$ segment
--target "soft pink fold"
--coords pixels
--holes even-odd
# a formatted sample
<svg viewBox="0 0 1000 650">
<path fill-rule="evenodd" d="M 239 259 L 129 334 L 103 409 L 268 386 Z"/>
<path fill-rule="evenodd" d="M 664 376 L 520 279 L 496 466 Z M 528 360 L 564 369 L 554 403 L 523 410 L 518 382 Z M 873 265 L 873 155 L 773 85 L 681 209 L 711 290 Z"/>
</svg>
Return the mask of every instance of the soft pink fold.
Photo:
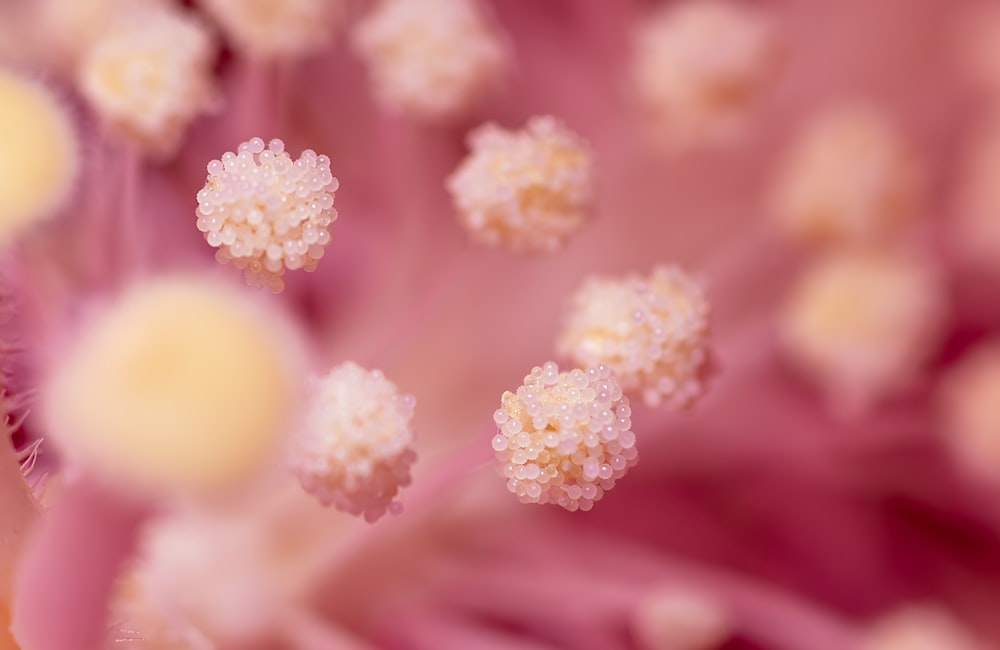
<svg viewBox="0 0 1000 650">
<path fill-rule="evenodd" d="M 148 514 L 146 509 L 111 495 L 85 479 L 68 487 L 53 508 L 43 517 L 29 538 L 16 575 L 11 629 L 22 650 L 97 650 L 108 636 L 108 602 L 122 565 L 135 548 L 140 526 Z"/>
</svg>

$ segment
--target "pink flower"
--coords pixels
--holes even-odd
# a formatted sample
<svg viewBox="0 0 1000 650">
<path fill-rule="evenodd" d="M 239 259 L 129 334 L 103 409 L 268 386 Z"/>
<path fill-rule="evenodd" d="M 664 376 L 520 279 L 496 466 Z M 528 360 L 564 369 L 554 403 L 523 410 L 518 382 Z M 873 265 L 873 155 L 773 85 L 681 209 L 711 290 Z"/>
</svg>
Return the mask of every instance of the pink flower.
<svg viewBox="0 0 1000 650">
<path fill-rule="evenodd" d="M 941 33 L 961 34 L 974 0 L 859 0 L 775 3 L 712 0 L 711 6 L 752 6 L 768 37 L 685 50 L 666 86 L 677 102 L 650 113 L 634 91 L 635 39 L 662 8 L 709 2 L 456 2 L 468 31 L 436 29 L 435 12 L 450 3 L 410 0 L 418 30 L 388 29 L 376 46 L 356 31 L 387 1 L 352 3 L 308 1 L 262 4 L 133 2 L 109 10 L 152 16 L 179 11 L 205 28 L 198 52 L 167 49 L 115 60 L 131 71 L 112 78 L 115 113 L 86 93 L 77 63 L 107 38 L 100 19 L 73 33 L 52 31 L 55 0 L 0 4 L 2 74 L 41 79 L 74 129 L 65 149 L 80 158 L 78 175 L 37 167 L 29 211 L 0 217 L 8 273 L 0 340 L 18 344 L 2 388 L 24 402 L 27 417 L 10 439 L 19 451 L 41 439 L 31 489 L 13 452 L 0 453 L 0 619 L 24 650 L 118 648 L 490 648 L 863 650 L 906 647 L 927 628 L 974 648 L 1000 645 L 994 612 L 1000 578 L 996 484 L 968 450 L 990 449 L 996 418 L 976 417 L 975 447 L 951 431 L 955 403 L 977 415 L 990 409 L 954 397 L 956 371 L 1000 325 L 986 236 L 968 253 L 963 205 L 988 222 L 987 172 L 960 167 L 960 142 L 996 110 L 991 92 L 967 83 L 968 52 Z M 911 248 L 936 269 L 933 295 L 909 286 L 917 310 L 898 310 L 897 285 L 861 282 L 810 312 L 809 351 L 836 375 L 835 391 L 857 397 L 850 412 L 832 410 L 828 376 L 807 371 L 779 336 L 789 325 L 785 306 L 813 254 L 780 233 L 770 199 L 796 134 L 830 107 L 859 99 L 875 108 L 922 172 L 904 214 L 886 214 L 838 151 L 836 183 L 810 177 L 825 206 L 862 205 L 879 237 L 829 237 L 830 254 L 864 258 Z M 558 150 L 547 158 L 501 156 L 477 170 L 476 188 L 495 194 L 458 207 L 447 185 L 469 154 L 467 135 L 488 122 L 512 130 L 547 114 L 588 145 L 586 174 Z M 517 388 L 532 369 L 554 358 L 566 372 L 577 363 L 577 345 L 556 345 L 579 309 L 576 300 L 602 301 L 580 346 L 655 369 L 655 390 L 644 404 L 639 378 L 578 387 L 569 379 Z M 657 298 L 654 327 L 614 319 L 617 291 L 578 293 L 590 278 L 642 277 L 676 264 L 695 278 L 682 297 Z M 488 247 L 467 231 L 469 212 L 503 206 L 504 227 L 533 242 L 531 213 L 549 217 L 568 195 L 576 220 L 558 246 Z M 165 307 L 155 318 L 118 319 L 132 296 L 154 296 L 164 275 L 214 290 L 211 308 Z M 298 383 L 350 361 L 376 374 L 381 391 L 349 382 L 309 394 Z M 0 203 L 27 187 L 3 182 L 36 152 L 0 146 Z M 137 131 L 155 91 L 163 91 L 164 145 Z M 327 508 L 299 485 L 294 469 L 335 491 L 347 512 Z M 587 484 L 603 497 L 572 513 L 547 503 Z M 905 360 L 880 366 L 877 382 L 855 372 L 889 346 L 906 347 Z M 663 407 L 679 386 L 697 392 L 690 414 Z M 290 468 L 288 441 L 305 430 L 316 440 Z M 522 455 L 499 466 L 491 443 L 500 435 Z M 650 129 L 677 137 L 673 147 L 649 146 Z M 741 47 L 759 52 L 763 67 L 739 66 Z M 179 102 L 169 88 L 196 88 L 192 103 Z M 264 144 L 274 138 L 291 153 L 287 161 Z M 864 288 L 866 309 L 849 299 Z"/>
</svg>

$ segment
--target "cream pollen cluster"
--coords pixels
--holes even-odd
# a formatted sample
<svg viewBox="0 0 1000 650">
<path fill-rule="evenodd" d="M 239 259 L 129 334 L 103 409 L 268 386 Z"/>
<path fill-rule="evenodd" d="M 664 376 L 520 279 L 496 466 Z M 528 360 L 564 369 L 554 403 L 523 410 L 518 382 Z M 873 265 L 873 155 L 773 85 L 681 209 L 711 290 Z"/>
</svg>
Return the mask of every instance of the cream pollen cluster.
<svg viewBox="0 0 1000 650">
<path fill-rule="evenodd" d="M 500 431 L 491 440 L 502 474 L 507 480 L 507 488 L 523 503 L 555 503 L 571 511 L 588 510 L 638 461 L 634 434 L 631 430 L 631 408 L 612 370 L 604 365 L 561 372 L 555 362 L 532 369 L 516 392 L 505 391 L 493 419 Z"/>
<path fill-rule="evenodd" d="M 1000 401 L 1000 341 L 992 340 L 979 345 L 961 359 L 958 364 L 949 370 L 938 391 L 937 398 L 938 413 L 945 444 L 951 449 L 958 462 L 978 476 L 992 482 L 1000 481 L 1000 411 L 996 408 Z"/>
<path fill-rule="evenodd" d="M 873 403 L 904 388 L 933 352 L 943 332 L 948 304 L 948 295 L 939 269 L 923 257 L 905 252 L 904 251 L 842 251 L 817 260 L 805 272 L 791 292 L 780 321 L 780 334 L 785 353 L 792 363 L 825 391 L 835 406 L 850 415 L 862 411 Z"/>
<path fill-rule="evenodd" d="M 212 72 L 215 54 L 215 42 L 203 24 L 187 12 L 158 5 L 139 5 L 117 16 L 83 53 L 77 68 L 77 84 L 94 111 L 113 128 L 139 144 L 151 156 L 163 158 L 174 153 L 186 126 L 197 116 L 211 111 L 219 104 Z"/>
<path fill-rule="evenodd" d="M 702 286 L 678 267 L 658 266 L 647 276 L 632 274 L 622 278 L 590 277 L 574 294 L 568 319 L 557 341 L 558 352 L 584 367 L 601 363 L 613 368 L 626 393 L 639 395 L 648 406 L 688 407 L 704 393 L 706 381 L 711 371 L 710 308 Z"/>
<path fill-rule="evenodd" d="M 357 26 L 353 34 L 353 44 L 367 66 L 376 99 L 384 106 L 420 120 L 445 121 L 463 115 L 498 87 L 511 66 L 511 54 L 498 29 L 491 23 L 477 0 L 383 0 Z"/>
<path fill-rule="evenodd" d="M 488 245 L 501 245 L 517 252 L 548 253 L 558 249 L 586 223 L 593 209 L 594 189 L 592 154 L 586 142 L 553 117 L 532 117 L 522 131 L 509 131 L 491 123 L 471 131 L 467 139 L 471 152 L 446 182 L 461 223 L 474 241 Z"/>
<path fill-rule="evenodd" d="M 647 120 L 651 136 L 666 150 L 677 153 L 727 136 L 776 74 L 781 58 L 780 39 L 771 19 L 764 13 L 748 4 L 726 0 L 687 0 L 679 3 L 667 3 L 638 27 L 633 38 L 633 55 L 630 69 L 635 96 Z"/>
<path fill-rule="evenodd" d="M 327 376 L 314 381 L 312 400 L 301 429 L 292 441 L 289 464 L 306 491 L 316 496 L 323 505 L 334 505 L 337 509 L 375 521 L 387 512 L 398 513 L 402 506 L 395 500 L 400 489 L 410 483 L 410 469 L 417 457 L 412 447 L 414 436 L 410 423 L 415 405 L 413 395 L 403 394 L 379 370 L 367 370 L 350 361 L 333 369 Z"/>
<path fill-rule="evenodd" d="M 204 0 L 203 4 L 206 12 L 214 18 L 239 51 L 249 57 L 257 59 L 277 59 L 307 55 L 320 49 L 328 43 L 344 10 L 345 0 Z"/>
<path fill-rule="evenodd" d="M 871 245 L 890 241 L 913 221 L 919 210 L 920 169 L 915 156 L 888 117 L 874 107 L 853 103 L 828 109 L 807 123 L 780 163 L 771 200 L 773 213 L 779 229 L 791 239 L 811 244 L 854 245 Z"/>
<path fill-rule="evenodd" d="M 218 248 L 216 257 L 221 263 L 230 262 L 243 271 L 248 284 L 279 292 L 285 287 L 282 279 L 285 269 L 314 271 L 330 239 L 329 226 L 337 217 L 334 200 L 339 184 L 331 172 L 329 158 L 307 149 L 294 162 L 285 150 L 282 140 L 274 139 L 266 146 L 261 138 L 253 138 L 239 146 L 238 153 L 227 152 L 207 165 L 208 177 L 205 187 L 197 193 L 197 226 L 211 246 Z"/>
</svg>

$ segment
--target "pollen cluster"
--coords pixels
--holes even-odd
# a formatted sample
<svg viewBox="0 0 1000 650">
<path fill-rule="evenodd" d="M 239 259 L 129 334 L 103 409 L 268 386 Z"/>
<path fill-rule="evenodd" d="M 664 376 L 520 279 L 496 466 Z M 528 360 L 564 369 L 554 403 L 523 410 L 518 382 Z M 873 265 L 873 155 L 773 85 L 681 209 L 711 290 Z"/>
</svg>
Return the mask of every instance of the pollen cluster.
<svg viewBox="0 0 1000 650">
<path fill-rule="evenodd" d="M 447 188 L 451 194 L 460 221 L 474 241 L 488 245 L 501 245 L 518 252 L 548 253 L 558 249 L 584 225 L 592 210 L 594 201 L 592 159 L 589 145 L 553 117 L 532 117 L 522 131 L 507 131 L 490 122 L 469 133 L 468 142 L 471 152 L 447 181 Z"/>
<path fill-rule="evenodd" d="M 5 244 L 36 221 L 50 216 L 68 197 L 79 166 L 78 146 L 75 131 L 67 113 L 43 85 L 0 68 L 0 149 L 0 245 Z"/>
<path fill-rule="evenodd" d="M 812 244 L 855 245 L 877 244 L 890 240 L 912 221 L 918 211 L 919 195 L 919 171 L 915 157 L 887 117 L 871 107 L 853 104 L 829 109 L 809 122 L 787 153 L 779 168 L 772 199 L 774 215 L 779 228 L 791 239 Z"/>
<path fill-rule="evenodd" d="M 213 80 L 215 45 L 211 36 L 201 22 L 179 10 L 151 5 L 125 12 L 108 27 L 84 53 L 77 70 L 77 83 L 82 93 L 96 113 L 112 127 L 137 143 L 152 156 L 163 158 L 174 152 L 186 127 L 196 116 L 211 111 L 218 102 Z"/>
<path fill-rule="evenodd" d="M 957 460 L 966 468 L 971 470 L 981 477 L 994 481 L 1000 480 L 1000 411 L 996 408 L 1000 401 L 1000 342 L 995 340 L 977 347 L 949 371 L 939 390 L 937 403 L 944 441 L 952 450 Z"/>
<path fill-rule="evenodd" d="M 334 200 L 339 183 L 331 173 L 329 158 L 307 149 L 294 162 L 285 150 L 282 140 L 272 139 L 266 148 L 262 139 L 254 138 L 239 145 L 238 153 L 227 152 L 207 165 L 208 177 L 205 187 L 197 193 L 197 226 L 211 246 L 218 248 L 216 259 L 223 263 L 230 262 L 243 271 L 247 283 L 256 287 L 266 287 L 276 293 L 284 288 L 282 277 L 286 268 L 313 271 L 324 254 L 324 248 L 331 238 L 327 227 L 337 218 Z"/>
<path fill-rule="evenodd" d="M 233 289 L 192 277 L 163 277 L 138 283 L 94 318 L 56 368 L 43 389 L 43 413 L 49 431 L 69 461 L 125 489 L 139 489 L 156 495 L 197 494 L 226 490 L 252 477 L 270 459 L 285 425 L 297 405 L 300 350 L 281 325 Z"/>
<path fill-rule="evenodd" d="M 259 59 L 273 59 L 302 56 L 314 52 L 328 43 L 346 4 L 344 0 L 204 0 L 202 4 L 207 12 L 216 20 L 239 51 L 249 57 Z"/>
<path fill-rule="evenodd" d="M 523 503 L 555 503 L 571 511 L 588 510 L 638 461 L 634 434 L 631 430 L 631 408 L 611 368 L 601 365 L 561 373 L 554 361 L 532 369 L 516 392 L 504 392 L 493 420 L 500 429 L 492 440 L 502 474 L 507 480 L 507 487 Z"/>
<path fill-rule="evenodd" d="M 416 401 L 411 395 L 403 394 L 379 370 L 367 370 L 349 361 L 335 368 L 325 377 L 314 382 L 314 392 L 302 429 L 292 442 L 289 464 L 306 491 L 316 496 L 323 505 L 334 505 L 337 509 L 375 521 L 388 511 L 397 512 L 402 508 L 395 500 L 400 489 L 410 483 L 410 469 L 417 457 L 412 448 L 414 436 L 410 424 Z"/>
<path fill-rule="evenodd" d="M 910 606 L 894 613 L 877 622 L 860 645 L 861 650 L 988 650 L 991 646 L 976 638 L 966 627 L 947 611 L 931 606 Z"/>
<path fill-rule="evenodd" d="M 353 34 L 353 44 L 366 63 L 376 97 L 384 107 L 424 121 L 442 121 L 461 116 L 498 87 L 510 67 L 510 52 L 499 32 L 487 18 L 477 0 L 384 0 L 358 24 Z"/>
<path fill-rule="evenodd" d="M 710 367 L 710 308 L 701 285 L 676 266 L 658 266 L 647 277 L 634 274 L 621 278 L 591 277 L 573 295 L 570 314 L 557 342 L 558 352 L 582 367 L 605 364 L 614 370 L 625 393 L 639 395 L 648 406 L 688 407 L 703 394 Z"/>
<path fill-rule="evenodd" d="M 806 270 L 793 290 L 785 309 L 781 326 L 782 343 L 790 360 L 824 389 L 837 407 L 849 412 L 862 410 L 873 402 L 902 388 L 915 376 L 934 349 L 942 333 L 947 305 L 947 292 L 938 269 L 922 257 L 890 251 L 842 252 L 825 257 Z"/>
<path fill-rule="evenodd" d="M 648 122 L 652 137 L 668 150 L 679 152 L 726 137 L 775 74 L 781 58 L 778 38 L 771 19 L 747 4 L 724 0 L 687 0 L 665 5 L 639 26 L 634 35 L 631 73 L 634 92 Z"/>
</svg>

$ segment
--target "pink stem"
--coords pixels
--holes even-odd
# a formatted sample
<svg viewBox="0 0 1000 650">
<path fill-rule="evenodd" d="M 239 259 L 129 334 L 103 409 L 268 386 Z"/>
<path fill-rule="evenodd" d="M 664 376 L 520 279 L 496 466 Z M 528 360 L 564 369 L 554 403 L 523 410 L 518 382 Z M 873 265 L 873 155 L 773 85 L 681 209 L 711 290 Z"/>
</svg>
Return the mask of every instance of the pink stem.
<svg viewBox="0 0 1000 650">
<path fill-rule="evenodd" d="M 141 526 L 150 513 L 146 508 L 119 499 L 85 479 L 67 489 L 34 530 L 24 551 L 15 580 L 11 630 L 21 647 L 32 650 L 98 650 L 108 636 L 108 606 L 116 580 L 124 562 L 134 551 Z"/>
</svg>

